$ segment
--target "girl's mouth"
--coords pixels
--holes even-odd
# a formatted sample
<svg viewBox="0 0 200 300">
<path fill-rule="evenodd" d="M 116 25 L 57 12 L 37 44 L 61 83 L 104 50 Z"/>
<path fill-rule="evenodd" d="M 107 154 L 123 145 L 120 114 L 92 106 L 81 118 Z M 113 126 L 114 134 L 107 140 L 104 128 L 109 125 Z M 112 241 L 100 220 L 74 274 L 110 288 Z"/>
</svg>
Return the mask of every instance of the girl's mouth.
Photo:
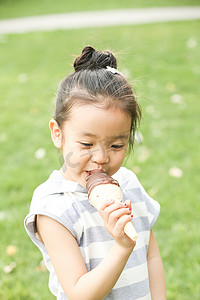
<svg viewBox="0 0 200 300">
<path fill-rule="evenodd" d="M 91 175 L 91 171 L 86 171 L 86 177 L 90 176 Z"/>
<path fill-rule="evenodd" d="M 87 171 L 86 170 L 86 175 L 87 177 L 91 175 L 93 173 L 91 172 L 97 171 L 101 171 L 105 172 L 105 170 L 101 169 L 95 169 Z"/>
</svg>

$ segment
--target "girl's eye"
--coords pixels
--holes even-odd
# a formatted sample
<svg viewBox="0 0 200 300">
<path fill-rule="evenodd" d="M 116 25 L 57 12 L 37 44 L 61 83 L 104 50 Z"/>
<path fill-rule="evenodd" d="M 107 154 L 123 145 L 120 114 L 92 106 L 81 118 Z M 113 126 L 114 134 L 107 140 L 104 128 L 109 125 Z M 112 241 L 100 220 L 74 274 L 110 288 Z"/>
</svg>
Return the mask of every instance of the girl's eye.
<svg viewBox="0 0 200 300">
<path fill-rule="evenodd" d="M 120 149 L 124 147 L 124 145 L 112 145 L 111 147 L 115 149 Z"/>
<path fill-rule="evenodd" d="M 94 145 L 92 143 L 88 143 L 80 142 L 81 145 L 85 147 L 92 147 Z"/>
</svg>

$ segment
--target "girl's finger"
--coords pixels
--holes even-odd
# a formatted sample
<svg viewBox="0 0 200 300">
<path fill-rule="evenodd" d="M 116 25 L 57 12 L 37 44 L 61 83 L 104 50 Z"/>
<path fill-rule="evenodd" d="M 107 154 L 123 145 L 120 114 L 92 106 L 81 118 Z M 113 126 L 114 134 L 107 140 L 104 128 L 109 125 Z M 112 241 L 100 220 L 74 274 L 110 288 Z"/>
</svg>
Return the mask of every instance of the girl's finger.
<svg viewBox="0 0 200 300">
<path fill-rule="evenodd" d="M 131 208 L 131 201 L 128 199 L 123 203 L 125 207 Z"/>
<path fill-rule="evenodd" d="M 131 214 L 131 210 L 128 208 L 120 208 L 116 210 L 115 210 L 109 214 L 109 219 L 110 223 L 111 223 L 115 222 L 116 224 L 116 221 L 124 215 L 129 215 Z"/>
<path fill-rule="evenodd" d="M 102 205 L 98 210 L 98 211 L 104 222 L 104 223 L 108 223 L 109 219 L 109 212 L 107 212 L 108 208 L 114 205 L 115 201 L 113 199 L 105 201 Z M 112 211 L 112 209 L 108 210 L 111 211 Z"/>
<path fill-rule="evenodd" d="M 109 227 L 113 228 L 115 227 L 118 220 L 125 215 L 130 215 L 131 213 L 130 209 L 128 208 L 120 208 L 110 213 L 107 218 L 107 222 L 108 226 L 111 226 Z"/>
<path fill-rule="evenodd" d="M 125 207 L 122 202 L 117 201 L 113 201 L 115 202 L 111 204 L 113 205 L 107 206 L 104 210 L 105 212 L 109 214 L 116 210 L 121 209 L 119 208 L 123 208 Z"/>
<path fill-rule="evenodd" d="M 115 202 L 115 200 L 113 199 L 109 199 L 111 200 L 106 200 L 103 204 L 102 202 L 102 206 L 101 204 L 99 210 L 98 208 L 99 211 L 102 210 L 104 211 L 105 209 Z"/>
<path fill-rule="evenodd" d="M 124 232 L 124 228 L 127 223 L 131 221 L 132 221 L 133 217 L 132 215 L 124 215 L 120 217 L 117 221 L 115 227 L 115 233 L 118 234 L 122 234 L 120 233 Z"/>
</svg>

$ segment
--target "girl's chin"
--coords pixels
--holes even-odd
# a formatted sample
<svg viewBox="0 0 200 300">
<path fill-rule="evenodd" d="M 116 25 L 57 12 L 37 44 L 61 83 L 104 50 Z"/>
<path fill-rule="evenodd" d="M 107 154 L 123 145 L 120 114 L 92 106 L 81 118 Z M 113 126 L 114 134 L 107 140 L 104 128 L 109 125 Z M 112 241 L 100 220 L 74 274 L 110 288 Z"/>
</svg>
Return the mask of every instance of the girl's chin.
<svg viewBox="0 0 200 300">
<path fill-rule="evenodd" d="M 85 171 L 81 176 L 74 178 L 74 181 L 79 182 L 77 183 L 85 188 L 86 188 L 86 180 L 87 174 L 86 176 Z"/>
<path fill-rule="evenodd" d="M 78 185 L 84 186 L 82 187 L 86 188 L 86 180 L 85 179 L 83 180 L 84 179 L 76 181 L 80 184 Z"/>
</svg>

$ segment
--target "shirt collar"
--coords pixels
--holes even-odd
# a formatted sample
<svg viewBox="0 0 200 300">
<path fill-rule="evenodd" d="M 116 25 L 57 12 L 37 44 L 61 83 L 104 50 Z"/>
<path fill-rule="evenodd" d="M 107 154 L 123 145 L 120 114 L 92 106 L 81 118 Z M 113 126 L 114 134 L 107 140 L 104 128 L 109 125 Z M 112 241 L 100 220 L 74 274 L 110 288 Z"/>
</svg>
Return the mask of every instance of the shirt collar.
<svg viewBox="0 0 200 300">
<path fill-rule="evenodd" d="M 61 173 L 60 174 L 59 170 L 54 170 L 50 176 L 49 179 L 50 181 L 53 180 L 55 185 L 55 181 L 56 182 L 56 186 L 55 190 L 57 190 L 57 192 L 73 192 L 88 193 L 87 189 L 78 183 L 78 182 L 65 179 Z"/>
</svg>

